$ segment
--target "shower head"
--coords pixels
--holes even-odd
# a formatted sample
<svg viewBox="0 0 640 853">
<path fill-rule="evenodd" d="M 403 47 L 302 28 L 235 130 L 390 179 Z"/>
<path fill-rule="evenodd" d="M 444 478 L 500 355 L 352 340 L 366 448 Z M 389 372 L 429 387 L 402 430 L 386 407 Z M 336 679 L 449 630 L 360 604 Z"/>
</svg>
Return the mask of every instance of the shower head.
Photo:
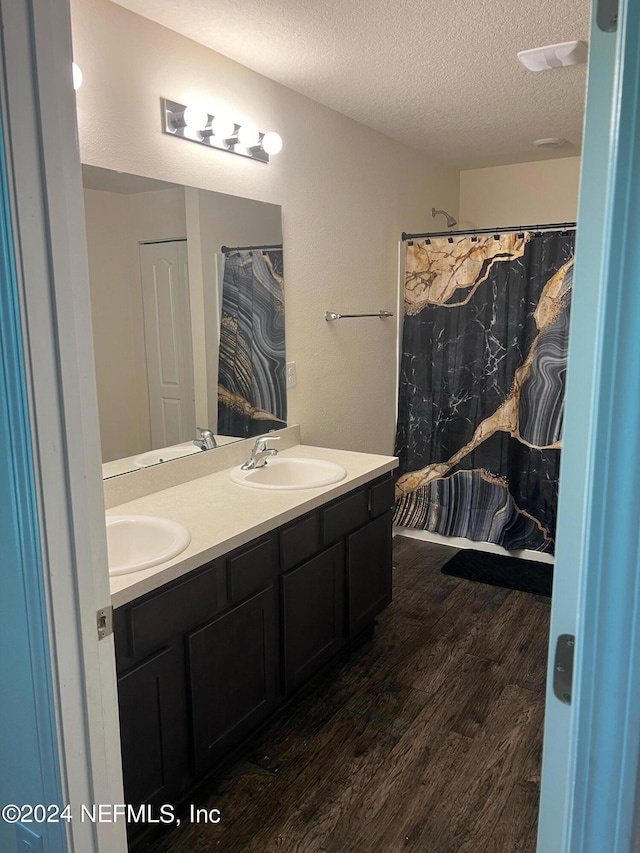
<svg viewBox="0 0 640 853">
<path fill-rule="evenodd" d="M 438 215 L 443 215 L 446 217 L 447 227 L 452 228 L 457 224 L 457 220 L 451 215 L 447 211 L 434 208 L 432 210 L 432 217 L 434 218 Z"/>
</svg>

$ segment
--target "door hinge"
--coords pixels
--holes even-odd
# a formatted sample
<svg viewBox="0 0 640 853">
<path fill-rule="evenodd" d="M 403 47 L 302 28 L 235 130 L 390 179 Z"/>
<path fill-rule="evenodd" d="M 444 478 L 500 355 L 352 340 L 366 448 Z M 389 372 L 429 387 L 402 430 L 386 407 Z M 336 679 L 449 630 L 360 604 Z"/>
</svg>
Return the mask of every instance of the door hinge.
<svg viewBox="0 0 640 853">
<path fill-rule="evenodd" d="M 102 608 L 97 611 L 96 616 L 98 639 L 101 640 L 113 633 L 113 606 L 109 605 L 108 607 Z"/>
<path fill-rule="evenodd" d="M 566 704 L 571 704 L 572 696 L 573 670 L 575 639 L 575 635 L 563 634 L 558 637 L 554 659 L 553 690 L 556 697 L 562 702 Z"/>
<path fill-rule="evenodd" d="M 613 32 L 617 30 L 618 12 L 618 0 L 598 0 L 597 4 L 596 19 L 598 27 L 605 32 Z"/>
</svg>

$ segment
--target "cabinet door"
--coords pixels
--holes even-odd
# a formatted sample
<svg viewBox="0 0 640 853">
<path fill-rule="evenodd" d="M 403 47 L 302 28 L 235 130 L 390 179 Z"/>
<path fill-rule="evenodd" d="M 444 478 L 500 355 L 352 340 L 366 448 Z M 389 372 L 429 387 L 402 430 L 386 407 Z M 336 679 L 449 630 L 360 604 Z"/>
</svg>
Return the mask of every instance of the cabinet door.
<svg viewBox="0 0 640 853">
<path fill-rule="evenodd" d="M 289 693 L 316 672 L 321 665 L 332 657 L 344 642 L 344 548 L 339 544 L 282 576 L 281 581 L 283 628 L 284 665 L 286 692 Z"/>
<path fill-rule="evenodd" d="M 347 591 L 349 636 L 353 637 L 370 624 L 378 613 L 390 603 L 392 598 L 392 512 L 386 512 L 347 537 Z"/>
<path fill-rule="evenodd" d="M 180 649 L 172 647 L 164 650 L 122 675 L 118 680 L 118 690 L 125 802 L 134 804 L 171 802 L 171 795 L 178 793 L 188 781 L 188 743 L 184 669 L 183 656 Z"/>
<path fill-rule="evenodd" d="M 204 771 L 220 756 L 238 742 L 270 712 L 277 698 L 277 654 L 274 597 L 274 590 L 271 586 L 186 637 L 187 646 L 195 765 L 198 772 Z"/>
</svg>

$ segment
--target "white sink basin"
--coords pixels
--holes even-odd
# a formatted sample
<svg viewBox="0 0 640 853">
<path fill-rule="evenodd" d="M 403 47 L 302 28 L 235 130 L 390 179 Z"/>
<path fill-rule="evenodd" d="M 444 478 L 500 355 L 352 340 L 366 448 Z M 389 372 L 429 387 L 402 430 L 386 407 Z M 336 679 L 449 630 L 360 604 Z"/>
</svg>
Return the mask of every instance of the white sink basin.
<svg viewBox="0 0 640 853">
<path fill-rule="evenodd" d="M 275 457 L 268 460 L 265 466 L 250 470 L 242 470 L 240 466 L 230 470 L 230 477 L 233 482 L 252 488 L 279 490 L 306 489 L 329 485 L 340 481 L 346 477 L 347 473 L 344 467 L 336 463 L 324 460 L 312 458 L 284 457 Z"/>
<path fill-rule="evenodd" d="M 191 443 L 186 445 L 178 445 L 152 450 L 139 455 L 133 458 L 133 465 L 137 468 L 145 468 L 162 462 L 169 461 L 193 454 L 203 452 Z"/>
<path fill-rule="evenodd" d="M 166 518 L 145 516 L 106 516 L 106 522 L 109 569 L 109 575 L 120 575 L 149 568 L 169 560 L 184 551 L 191 541 L 191 534 L 182 524 Z"/>
</svg>

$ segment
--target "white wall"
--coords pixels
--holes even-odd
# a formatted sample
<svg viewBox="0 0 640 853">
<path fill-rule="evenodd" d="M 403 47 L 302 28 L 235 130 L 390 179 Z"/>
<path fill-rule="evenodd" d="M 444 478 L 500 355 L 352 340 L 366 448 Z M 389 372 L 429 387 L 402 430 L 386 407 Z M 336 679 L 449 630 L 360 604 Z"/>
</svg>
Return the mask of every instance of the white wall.
<svg viewBox="0 0 640 853">
<path fill-rule="evenodd" d="M 522 225 L 575 221 L 577 216 L 580 157 L 565 158 L 461 171 L 460 176 L 460 228 L 492 228 L 497 226 Z"/>
<path fill-rule="evenodd" d="M 186 231 L 183 189 L 179 188 L 132 194 L 120 194 L 88 189 L 84 190 L 96 374 L 102 454 L 104 462 L 144 452 L 150 448 L 150 431 L 139 251 L 138 242 L 186 237 Z"/>
<path fill-rule="evenodd" d="M 82 159 L 87 163 L 282 205 L 285 254 L 287 359 L 297 362 L 298 387 L 289 393 L 289 420 L 301 422 L 305 442 L 381 453 L 392 451 L 395 414 L 396 328 L 393 321 L 346 320 L 330 325 L 324 321 L 324 311 L 365 312 L 396 308 L 397 294 L 398 244 L 401 231 L 421 231 L 431 226 L 430 207 L 444 207 L 458 214 L 458 171 L 426 160 L 424 154 L 389 139 L 199 45 L 105 0 L 72 0 L 74 56 L 84 72 L 84 84 L 77 94 L 79 131 Z M 176 139 L 160 132 L 160 97 L 165 96 L 186 103 L 199 99 L 226 104 L 234 115 L 251 117 L 261 130 L 275 129 L 284 137 L 284 150 L 266 165 Z"/>
</svg>

